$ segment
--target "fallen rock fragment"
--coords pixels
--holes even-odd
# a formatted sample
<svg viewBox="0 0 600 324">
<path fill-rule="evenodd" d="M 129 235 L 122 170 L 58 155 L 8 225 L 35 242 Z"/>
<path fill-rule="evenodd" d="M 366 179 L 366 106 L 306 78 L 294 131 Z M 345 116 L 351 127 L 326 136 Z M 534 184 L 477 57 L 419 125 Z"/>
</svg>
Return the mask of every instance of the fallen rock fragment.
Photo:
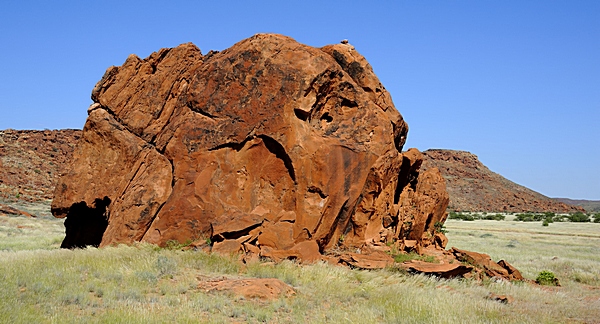
<svg viewBox="0 0 600 324">
<path fill-rule="evenodd" d="M 227 255 L 242 253 L 244 251 L 243 248 L 242 244 L 240 243 L 236 240 L 225 240 L 223 241 L 214 243 L 212 247 L 212 252 Z"/>
<path fill-rule="evenodd" d="M 322 255 L 320 253 L 318 244 L 314 241 L 304 241 L 287 250 L 279 250 L 271 248 L 267 246 L 262 247 L 260 251 L 260 256 L 269 258 L 277 262 L 284 260 L 298 260 L 302 263 L 308 264 L 317 262 L 322 259 Z"/>
<path fill-rule="evenodd" d="M 207 292 L 220 291 L 230 292 L 237 296 L 251 299 L 268 300 L 272 300 L 284 297 L 291 297 L 295 295 L 295 290 L 281 280 L 272 278 L 228 279 L 224 278 L 216 279 L 209 279 L 199 278 L 200 282 L 197 287 Z"/>
<path fill-rule="evenodd" d="M 0 204 L 0 215 L 4 216 L 7 215 L 13 215 L 29 217 L 34 217 L 36 216 L 29 213 L 7 205 Z"/>
<path fill-rule="evenodd" d="M 523 280 L 523 278 L 519 271 L 507 262 L 503 260 L 497 263 L 493 261 L 489 255 L 465 250 L 461 250 L 454 247 L 450 251 L 459 261 L 467 263 L 483 271 L 485 275 L 492 278 L 495 277 L 503 278 L 509 280 Z"/>
<path fill-rule="evenodd" d="M 414 260 L 415 261 L 405 262 L 399 265 L 399 267 L 406 270 L 410 272 L 425 274 L 448 279 L 450 278 L 461 277 L 473 270 L 473 267 L 466 265 L 458 263 L 449 264 L 449 263 L 442 264 L 426 262 L 422 261 Z"/>
<path fill-rule="evenodd" d="M 356 253 L 347 253 L 339 257 L 339 263 L 345 264 L 352 267 L 362 269 L 380 269 L 385 268 L 391 266 L 394 262 L 393 258 L 387 254 L 383 253 L 362 254 Z"/>
<path fill-rule="evenodd" d="M 509 295 L 499 295 L 492 293 L 491 293 L 485 298 L 492 300 L 497 301 L 501 303 L 508 304 L 510 304 L 514 302 L 514 297 L 513 297 Z"/>
</svg>

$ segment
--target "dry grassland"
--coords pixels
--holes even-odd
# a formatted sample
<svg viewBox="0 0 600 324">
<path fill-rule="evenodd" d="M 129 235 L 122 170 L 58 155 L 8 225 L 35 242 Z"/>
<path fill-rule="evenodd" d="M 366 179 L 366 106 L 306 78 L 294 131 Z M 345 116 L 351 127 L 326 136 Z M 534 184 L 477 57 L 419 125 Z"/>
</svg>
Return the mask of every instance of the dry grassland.
<svg viewBox="0 0 600 324">
<path fill-rule="evenodd" d="M 519 268 L 527 278 L 532 279 L 542 270 L 551 270 L 559 277 L 562 287 L 543 287 L 521 283 L 463 280 L 442 280 L 419 275 L 409 275 L 392 270 L 362 271 L 323 264 L 300 266 L 290 261 L 276 265 L 258 262 L 243 266 L 234 259 L 199 252 L 161 249 L 151 245 L 121 246 L 102 249 L 62 250 L 58 248 L 64 235 L 62 221 L 50 218 L 0 217 L 0 323 L 218 323 L 243 322 L 301 323 L 600 323 L 600 224 L 555 223 L 545 228 L 539 223 L 519 223 L 508 221 L 447 222 L 449 246 L 488 253 L 496 260 L 503 258 Z M 241 298 L 227 293 L 207 293 L 197 288 L 198 277 L 272 277 L 281 279 L 295 288 L 296 296 L 268 302 Z M 509 294 L 516 300 L 510 304 L 502 304 L 485 298 L 490 293 Z"/>
</svg>

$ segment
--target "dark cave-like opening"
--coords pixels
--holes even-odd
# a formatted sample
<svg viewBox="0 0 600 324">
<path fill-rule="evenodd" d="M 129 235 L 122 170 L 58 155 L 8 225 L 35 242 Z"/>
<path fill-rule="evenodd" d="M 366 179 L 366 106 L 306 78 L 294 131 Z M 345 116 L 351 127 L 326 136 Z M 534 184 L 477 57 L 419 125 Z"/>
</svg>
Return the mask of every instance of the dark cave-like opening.
<svg viewBox="0 0 600 324">
<path fill-rule="evenodd" d="M 98 247 L 102 240 L 103 235 L 108 225 L 108 213 L 107 209 L 111 201 L 107 196 L 102 199 L 98 198 L 94 200 L 94 207 L 88 207 L 85 201 L 73 204 L 70 208 L 65 221 L 66 235 L 60 247 L 69 249 L 78 248 L 83 248 L 89 246 Z"/>
</svg>

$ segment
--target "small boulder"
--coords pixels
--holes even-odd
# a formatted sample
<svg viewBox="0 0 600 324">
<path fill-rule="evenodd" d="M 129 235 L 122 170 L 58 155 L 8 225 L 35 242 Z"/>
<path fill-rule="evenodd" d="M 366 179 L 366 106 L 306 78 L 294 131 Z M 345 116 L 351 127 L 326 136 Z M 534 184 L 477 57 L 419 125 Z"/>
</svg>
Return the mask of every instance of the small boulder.
<svg viewBox="0 0 600 324">
<path fill-rule="evenodd" d="M 208 292 L 221 291 L 230 292 L 237 296 L 252 299 L 257 299 L 266 301 L 286 297 L 290 297 L 295 295 L 295 290 L 290 286 L 278 279 L 270 278 L 229 279 L 225 278 L 215 279 L 211 279 L 199 278 L 198 288 Z"/>
</svg>

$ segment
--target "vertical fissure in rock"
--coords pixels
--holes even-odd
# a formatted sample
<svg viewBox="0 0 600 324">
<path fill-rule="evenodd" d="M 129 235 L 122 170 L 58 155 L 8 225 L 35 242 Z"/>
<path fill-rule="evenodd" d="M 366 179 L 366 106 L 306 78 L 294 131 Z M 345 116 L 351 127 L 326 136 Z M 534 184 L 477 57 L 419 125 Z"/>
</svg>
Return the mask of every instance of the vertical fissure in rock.
<svg viewBox="0 0 600 324">
<path fill-rule="evenodd" d="M 429 213 L 426 220 L 424 229 L 422 230 L 425 232 L 427 232 L 430 227 L 431 222 L 433 219 L 433 214 L 431 213 Z"/>
<path fill-rule="evenodd" d="M 102 240 L 103 235 L 108 225 L 108 207 L 112 201 L 106 195 L 103 199 L 97 198 L 94 201 L 93 207 L 89 207 L 84 201 L 74 204 L 70 207 L 65 220 L 66 235 L 60 247 L 69 249 L 78 248 L 83 248 L 87 246 L 91 246 L 98 247 Z"/>
<path fill-rule="evenodd" d="M 296 183 L 296 177 L 294 168 L 290 157 L 285 150 L 285 149 L 279 142 L 272 138 L 266 135 L 259 135 L 258 137 L 262 139 L 264 144 L 267 149 L 279 159 L 283 162 L 293 182 Z"/>
<path fill-rule="evenodd" d="M 152 226 L 152 224 L 156 218 L 158 214 L 159 214 L 166 203 L 166 201 L 159 206 L 159 207 L 156 212 L 152 217 L 151 219 L 147 224 L 147 226 L 143 233 L 140 237 L 140 241 L 143 241 L 144 239 L 144 238 Z M 168 199 L 167 200 L 168 202 Z"/>
<path fill-rule="evenodd" d="M 421 163 L 417 162 L 412 166 L 409 159 L 403 156 L 401 166 L 399 171 L 397 180 L 397 184 L 394 195 L 394 204 L 398 204 L 402 192 L 407 185 L 410 185 L 413 190 L 416 190 L 416 187 L 418 175 L 418 171 Z"/>
<path fill-rule="evenodd" d="M 391 124 L 392 124 L 392 128 L 394 139 L 394 144 L 398 152 L 401 153 L 404 145 L 406 141 L 406 139 L 408 132 L 408 128 L 406 124 L 401 119 L 399 124 L 398 124 L 392 121 Z"/>
<path fill-rule="evenodd" d="M 319 245 L 321 251 L 325 249 L 329 244 L 335 233 L 338 228 L 344 228 L 342 234 L 346 234 L 348 231 L 348 226 L 350 215 L 348 205 L 349 199 L 346 199 L 339 210 L 334 220 L 331 225 L 329 232 L 320 240 Z M 319 228 L 323 219 L 324 215 L 322 215 L 321 219 L 315 229 L 315 234 Z"/>
</svg>

